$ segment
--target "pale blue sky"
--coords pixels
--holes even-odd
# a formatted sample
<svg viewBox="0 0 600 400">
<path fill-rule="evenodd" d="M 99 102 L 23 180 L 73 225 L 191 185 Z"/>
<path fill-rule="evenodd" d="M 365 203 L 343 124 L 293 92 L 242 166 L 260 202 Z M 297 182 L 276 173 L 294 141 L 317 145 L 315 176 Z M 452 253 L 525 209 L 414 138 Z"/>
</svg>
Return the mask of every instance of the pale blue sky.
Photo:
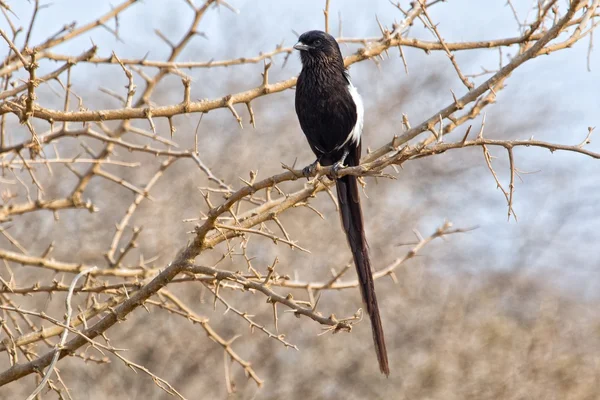
<svg viewBox="0 0 600 400">
<path fill-rule="evenodd" d="M 480 231 L 461 242 L 465 247 L 478 246 L 489 255 L 488 265 L 499 267 L 511 266 L 525 242 L 530 236 L 547 242 L 547 249 L 526 262 L 533 266 L 556 268 L 570 271 L 561 281 L 591 291 L 599 281 L 597 269 L 600 265 L 597 249 L 600 236 L 598 162 L 583 156 L 520 148 L 515 153 L 521 170 L 542 172 L 526 176 L 526 183 L 518 183 L 514 206 L 520 218 L 519 223 L 506 223 L 506 207 L 501 193 L 495 190 L 491 178 L 480 181 L 487 186 L 480 188 L 487 203 L 470 205 L 449 191 L 436 194 L 456 201 L 443 210 L 432 210 L 432 214 L 423 217 L 419 227 L 427 233 L 447 217 L 460 226 L 481 225 Z M 588 126 L 600 126 L 600 53 L 596 49 L 591 56 L 592 72 L 587 71 L 586 62 L 589 40 L 585 39 L 572 48 L 528 62 L 514 73 L 498 100 L 498 105 L 487 109 L 489 121 L 514 121 L 510 131 L 495 130 L 497 137 L 524 137 L 519 135 L 517 123 L 543 114 L 544 122 L 535 133 L 536 138 L 568 144 L 579 143 L 586 135 Z M 280 42 L 289 46 L 295 42 L 294 30 L 298 32 L 323 27 L 323 1 L 252 1 L 230 0 L 241 12 L 237 15 L 224 8 L 208 12 L 200 26 L 210 39 L 196 38 L 179 60 L 205 60 L 257 55 L 260 51 L 272 50 Z M 120 28 L 124 43 L 115 41 L 114 37 L 103 29 L 97 29 L 77 39 L 55 48 L 56 52 L 75 55 L 90 47 L 91 40 L 99 46 L 99 55 L 108 56 L 113 49 L 120 57 L 135 58 L 148 54 L 149 59 L 164 59 L 169 49 L 153 34 L 156 28 L 172 38 L 179 38 L 191 20 L 190 8 L 183 1 L 145 0 L 125 11 L 120 18 Z M 431 9 L 431 17 L 440 23 L 439 29 L 447 41 L 486 39 L 517 36 L 516 23 L 504 0 L 450 0 Z M 407 113 L 413 122 L 428 116 L 450 101 L 449 88 L 460 94 L 466 91 L 454 75 L 451 65 L 443 54 L 424 55 L 421 51 L 406 49 L 410 72 L 407 78 L 394 50 L 390 60 L 382 61 L 382 73 L 397 76 L 396 85 L 402 85 L 433 69 L 453 78 L 448 87 L 436 88 L 435 93 L 424 93 L 409 102 L 398 114 Z M 338 31 L 337 14 L 342 11 L 344 36 L 375 36 L 380 33 L 374 15 L 388 26 L 401 15 L 388 1 L 331 0 L 332 32 Z M 114 1 L 53 0 L 51 6 L 43 10 L 36 24 L 32 43 L 38 43 L 67 23 L 77 21 L 81 24 L 109 10 Z M 204 84 L 193 87 L 196 97 L 222 96 L 227 83 L 243 89 L 258 85 L 262 65 L 250 65 L 215 71 L 203 70 L 192 73 Z M 114 79 L 108 79 L 105 68 L 89 65 L 75 68 L 75 90 L 94 90 L 90 83 L 122 90 L 124 79 L 118 66 L 114 67 Z M 364 94 L 368 121 L 369 110 L 389 87 L 373 87 L 365 78 L 374 67 L 372 63 L 367 62 L 351 67 L 354 80 Z M 458 53 L 457 59 L 466 73 L 479 72 L 479 66 L 494 68 L 499 60 L 497 51 Z M 296 56 L 292 56 L 284 69 L 272 68 L 272 79 L 282 79 L 297 74 L 300 66 Z M 31 3 L 21 0 L 7 0 L 24 25 L 30 16 Z M 532 1 L 516 0 L 517 11 L 522 18 Z M 417 27 L 410 34 L 432 40 L 431 34 Z M 398 119 L 382 122 L 393 130 L 398 128 Z M 598 139 L 594 136 L 590 148 L 599 151 Z M 385 143 L 379 135 L 371 147 Z M 2 18 L 0 29 L 9 30 Z M 498 160 L 499 169 L 506 165 L 505 161 Z M 411 192 L 406 192 L 403 199 L 411 199 Z M 567 259 L 573 265 L 563 265 Z"/>
</svg>

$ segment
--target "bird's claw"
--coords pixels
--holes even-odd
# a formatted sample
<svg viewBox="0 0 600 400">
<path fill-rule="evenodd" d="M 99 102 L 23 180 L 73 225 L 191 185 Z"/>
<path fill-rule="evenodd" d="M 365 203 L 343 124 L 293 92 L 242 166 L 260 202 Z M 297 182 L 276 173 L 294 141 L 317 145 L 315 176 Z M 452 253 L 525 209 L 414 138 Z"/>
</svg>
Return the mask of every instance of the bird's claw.
<svg viewBox="0 0 600 400">
<path fill-rule="evenodd" d="M 329 179 L 334 180 L 338 179 L 338 172 L 342 169 L 346 167 L 343 163 L 344 162 L 340 161 L 333 164 L 330 171 L 327 175 Z"/>
<path fill-rule="evenodd" d="M 320 167 L 319 160 L 317 160 L 311 164 L 307 166 L 302 169 L 302 173 L 304 177 L 308 178 L 313 175 L 316 170 Z"/>
</svg>

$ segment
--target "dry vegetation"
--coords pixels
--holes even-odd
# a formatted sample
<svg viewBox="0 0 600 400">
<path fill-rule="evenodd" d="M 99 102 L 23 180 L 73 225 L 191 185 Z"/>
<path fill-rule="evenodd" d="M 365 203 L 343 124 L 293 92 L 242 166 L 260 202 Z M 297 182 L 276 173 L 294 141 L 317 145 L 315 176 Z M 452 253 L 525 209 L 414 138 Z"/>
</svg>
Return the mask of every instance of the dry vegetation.
<svg viewBox="0 0 600 400">
<path fill-rule="evenodd" d="M 309 161 L 309 150 L 296 124 L 291 98 L 297 71 L 286 64 L 293 50 L 283 45 L 249 57 L 242 43 L 228 49 L 249 58 L 198 58 L 198 41 L 214 39 L 201 28 L 206 20 L 220 18 L 216 10 L 237 11 L 224 0 L 180 0 L 186 7 L 186 31 L 180 35 L 155 31 L 169 51 L 164 60 L 114 52 L 103 44 L 90 44 L 79 55 L 65 52 L 65 45 L 101 28 L 123 41 L 121 23 L 132 9 L 147 7 L 146 3 L 128 0 L 54 32 L 44 21 L 45 5 L 31 0 L 32 16 L 14 14 L 6 1 L 0 1 L 5 22 L 0 33 L 4 60 L 0 70 L 0 153 L 1 173 L 0 245 L 0 398 L 25 398 L 31 395 L 50 398 L 157 398 L 211 398 L 227 396 L 269 398 L 595 399 L 600 391 L 600 315 L 594 303 L 571 298 L 523 271 L 473 273 L 459 267 L 485 268 L 488 242 L 465 253 L 451 250 L 461 241 L 476 237 L 480 231 L 460 222 L 458 229 L 442 219 L 432 232 L 410 231 L 435 208 L 456 200 L 462 208 L 471 197 L 503 196 L 506 218 L 517 221 L 515 186 L 522 174 L 519 163 L 535 151 L 570 152 L 594 164 L 600 155 L 588 146 L 594 128 L 561 143 L 530 138 L 544 122 L 521 123 L 516 138 L 497 135 L 509 122 L 500 117 L 511 105 L 491 107 L 515 70 L 542 55 L 553 55 L 590 36 L 600 17 L 599 0 L 535 1 L 527 21 L 516 17 L 520 27 L 513 37 L 461 42 L 446 41 L 433 11 L 438 7 L 452 7 L 452 1 L 404 2 L 388 5 L 399 22 L 389 26 L 379 20 L 380 36 L 355 38 L 338 34 L 348 66 L 372 65 L 356 75 L 359 89 L 369 81 L 386 86 L 385 94 L 366 90 L 369 153 L 361 165 L 341 173 L 362 175 L 368 200 L 363 203 L 393 374 L 386 380 L 378 375 L 368 326 L 362 319 L 358 291 L 324 169 L 308 180 L 301 178 L 301 160 Z M 465 73 L 455 55 L 464 52 L 499 52 L 499 67 L 476 75 Z M 403 79 L 413 65 L 406 55 L 416 51 L 442 54 L 453 75 L 433 70 Z M 402 114 L 412 99 L 429 91 L 441 106 L 422 117 Z M 334 25 L 327 2 L 318 26 Z M 33 42 L 34 30 L 45 32 L 45 41 Z M 467 166 L 477 165 L 483 173 L 473 177 Z M 384 67 L 400 54 L 395 71 Z M 398 200 L 406 193 L 416 201 Z M 478 183 L 469 188 L 461 179 Z"/>
</svg>

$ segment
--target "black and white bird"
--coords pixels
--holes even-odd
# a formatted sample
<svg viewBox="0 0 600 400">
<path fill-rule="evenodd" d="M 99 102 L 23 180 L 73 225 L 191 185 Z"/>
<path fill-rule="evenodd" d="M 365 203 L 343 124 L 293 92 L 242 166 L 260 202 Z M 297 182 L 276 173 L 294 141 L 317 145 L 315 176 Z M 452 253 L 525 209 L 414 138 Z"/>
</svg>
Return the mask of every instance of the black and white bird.
<svg viewBox="0 0 600 400">
<path fill-rule="evenodd" d="M 351 82 L 338 44 L 334 38 L 325 32 L 314 30 L 302 34 L 294 48 L 300 51 L 302 70 L 296 83 L 295 108 L 302 129 L 312 150 L 317 157 L 316 162 L 304 170 L 308 174 L 315 165 L 332 166 L 335 174 L 342 167 L 359 165 L 361 150 L 361 139 L 364 109 L 361 97 Z M 383 330 L 376 298 L 361 208 L 357 177 L 352 175 L 346 175 L 335 180 L 342 222 L 353 257 L 359 279 L 362 297 L 370 318 L 375 346 L 381 372 L 389 376 L 389 368 Z"/>
</svg>

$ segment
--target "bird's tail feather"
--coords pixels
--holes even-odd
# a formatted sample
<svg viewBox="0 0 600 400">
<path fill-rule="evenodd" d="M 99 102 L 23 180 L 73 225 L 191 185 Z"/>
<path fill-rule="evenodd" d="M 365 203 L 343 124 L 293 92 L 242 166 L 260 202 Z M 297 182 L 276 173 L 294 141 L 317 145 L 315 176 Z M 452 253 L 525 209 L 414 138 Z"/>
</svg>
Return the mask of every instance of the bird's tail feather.
<svg viewBox="0 0 600 400">
<path fill-rule="evenodd" d="M 367 244 L 364 229 L 364 225 L 361 207 L 357 176 L 346 175 L 337 180 L 336 186 L 342 222 L 352 253 L 357 272 L 363 301 L 366 307 L 371 323 L 374 342 L 381 372 L 389 376 L 389 367 L 383 329 L 376 297 Z M 358 165 L 361 150 L 356 151 L 351 153 L 346 160 L 348 166 Z"/>
</svg>

